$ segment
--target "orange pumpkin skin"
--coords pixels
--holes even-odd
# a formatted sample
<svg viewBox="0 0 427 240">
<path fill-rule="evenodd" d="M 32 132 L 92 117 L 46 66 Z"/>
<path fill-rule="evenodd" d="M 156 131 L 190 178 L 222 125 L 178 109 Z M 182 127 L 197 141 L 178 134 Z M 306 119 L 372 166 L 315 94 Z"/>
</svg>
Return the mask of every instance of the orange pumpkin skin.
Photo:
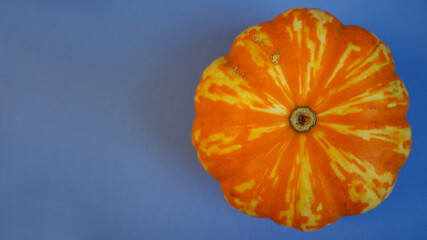
<svg viewBox="0 0 427 240">
<path fill-rule="evenodd" d="M 201 164 L 220 184 L 226 199 L 234 208 L 252 216 L 272 219 L 276 223 L 306 231 L 316 230 L 336 221 L 342 216 L 361 214 L 378 206 L 391 192 L 395 184 L 398 172 L 409 155 L 412 137 L 410 127 L 405 117 L 408 109 L 408 94 L 402 82 L 396 74 L 391 54 L 387 46 L 371 33 L 357 26 L 344 26 L 334 16 L 321 10 L 296 8 L 286 11 L 271 21 L 248 28 L 236 38 L 228 55 L 215 60 L 204 72 L 195 94 L 196 117 L 193 124 L 192 141 Z M 316 115 L 316 123 L 307 133 L 296 132 L 290 125 L 289 116 L 292 110 L 300 106 L 308 106 Z"/>
</svg>

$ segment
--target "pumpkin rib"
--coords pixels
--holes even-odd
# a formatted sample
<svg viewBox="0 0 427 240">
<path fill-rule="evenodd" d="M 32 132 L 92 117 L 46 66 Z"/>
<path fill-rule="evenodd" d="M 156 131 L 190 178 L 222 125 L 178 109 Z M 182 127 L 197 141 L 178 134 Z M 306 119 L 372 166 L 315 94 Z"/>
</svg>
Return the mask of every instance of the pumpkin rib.
<svg viewBox="0 0 427 240">
<path fill-rule="evenodd" d="M 293 169 L 294 162 L 288 160 L 285 156 L 285 152 L 289 154 L 293 150 L 291 146 L 296 140 L 297 134 L 293 133 L 293 134 L 289 139 L 282 149 L 278 159 L 277 159 L 273 168 L 270 172 L 269 178 L 273 180 L 273 187 L 272 191 L 276 192 L 270 196 L 273 197 L 277 194 L 280 196 L 282 189 L 288 189 L 285 187 L 280 187 L 278 186 L 288 185 L 289 183 L 283 175 L 286 171 L 291 177 L 292 171 L 288 172 L 283 169 Z M 281 205 L 281 199 L 273 198 L 270 204 L 268 214 L 267 216 L 274 216 L 274 212 L 278 210 L 274 208 Z M 276 174 L 281 173 L 281 176 Z"/>
<path fill-rule="evenodd" d="M 342 214 L 335 194 L 336 190 L 336 184 L 330 180 L 330 172 L 328 176 L 324 163 L 318 154 L 314 154 L 314 152 L 318 151 L 318 147 L 316 144 L 316 140 L 310 135 L 311 143 L 310 148 L 312 152 L 311 154 L 317 157 L 316 161 L 311 161 L 312 166 L 318 171 L 313 172 L 312 176 L 310 178 L 314 189 L 318 189 L 314 194 L 317 204 L 313 204 L 314 209 L 312 211 L 316 210 L 316 211 L 321 217 L 317 221 L 317 225 L 311 227 L 312 230 L 315 230 L 337 221 Z M 328 183 L 326 186 L 326 182 Z"/>
<path fill-rule="evenodd" d="M 399 78 L 395 80 L 390 80 L 387 84 L 379 83 L 383 85 L 376 84 L 376 86 L 369 88 L 365 88 L 366 90 L 350 97 L 345 97 L 341 103 L 330 104 L 328 108 L 319 112 L 319 118 L 328 114 L 349 116 L 353 114 L 361 113 L 365 113 L 365 118 L 371 115 L 373 119 L 384 119 L 393 118 L 394 114 L 397 118 L 402 118 L 402 114 L 400 111 L 396 111 L 397 107 L 404 106 L 403 113 L 407 112 L 408 101 L 407 92 Z M 370 113 L 366 113 L 366 109 L 369 109 Z M 397 93 L 395 89 L 399 89 Z M 341 95 L 348 95 L 344 93 Z"/>
<path fill-rule="evenodd" d="M 336 43 L 331 41 L 326 41 L 326 36 L 329 40 L 333 34 L 337 39 L 343 28 L 343 24 L 339 20 L 335 18 L 330 14 L 326 12 L 324 16 L 320 19 L 317 19 L 316 26 L 315 28 L 318 32 L 323 30 L 327 32 L 325 32 L 324 49 L 321 54 L 319 49 L 317 51 L 321 56 L 319 61 L 316 66 L 313 66 L 314 69 L 312 78 L 310 82 L 310 91 L 307 92 L 307 105 L 310 105 L 313 94 L 315 96 L 318 90 L 321 81 L 318 81 L 323 78 L 324 71 L 325 67 L 319 67 L 322 66 L 326 66 L 330 65 L 332 54 L 328 54 L 328 51 L 335 50 L 334 48 Z M 329 25 L 335 25 L 334 28 L 338 30 L 331 33 Z M 304 25 L 303 29 L 305 30 L 308 21 L 303 21 Z M 315 47 L 321 48 L 317 43 Z M 313 16 L 309 16 L 308 18 L 313 18 Z M 319 38 L 319 34 L 317 33 L 317 38 Z M 313 29 L 310 26 L 309 29 Z"/>
<path fill-rule="evenodd" d="M 385 46 L 385 44 L 381 41 L 372 33 L 362 28 L 355 26 L 351 25 L 347 25 L 342 27 L 340 38 L 341 44 L 346 46 L 339 59 L 339 62 L 343 61 L 340 65 L 340 62 L 336 68 L 339 68 L 338 72 L 333 71 L 332 75 L 337 79 L 339 79 L 339 76 L 346 72 L 342 69 L 345 63 L 351 60 L 351 55 L 356 55 L 353 57 L 357 59 L 350 64 L 351 70 L 353 70 L 365 62 L 360 63 L 366 56 L 370 56 L 377 50 L 379 46 Z M 331 93 L 336 93 L 338 88 L 342 87 L 342 85 L 336 85 L 340 83 L 340 82 L 335 81 L 329 82 L 334 79 L 330 77 L 326 84 L 327 88 L 325 90 L 329 92 L 325 96 L 335 96 Z M 362 35 L 359 40 L 354 40 L 354 38 L 347 35 Z M 364 46 L 360 43 L 361 39 L 366 41 L 368 46 Z M 315 107 L 321 109 L 321 107 L 317 102 Z M 362 55 L 362 53 L 358 54 L 358 52 L 362 52 L 366 50 L 366 53 Z M 389 53 L 388 47 L 384 50 Z M 365 89 L 364 87 L 362 88 L 352 88 L 355 89 Z M 346 84 L 343 81 L 341 84 Z M 325 103 L 323 100 L 324 105 L 329 102 Z M 343 95 L 345 97 L 349 95 Z M 346 76 L 341 76 L 344 78 Z M 357 64 L 354 66 L 352 65 Z"/>
<path fill-rule="evenodd" d="M 296 207 L 297 192 L 296 192 L 299 180 L 299 170 L 301 166 L 298 160 L 298 147 L 300 140 L 300 136 L 296 134 L 289 143 L 288 147 L 289 149 L 286 153 L 287 158 L 284 158 L 285 161 L 281 161 L 277 168 L 276 173 L 278 172 L 282 175 L 277 176 L 276 174 L 274 178 L 278 178 L 276 188 L 279 193 L 281 189 L 285 190 L 285 197 L 284 201 L 277 199 L 278 202 L 275 209 L 275 214 L 271 215 L 271 218 L 280 224 L 291 227 L 294 226 L 294 215 Z"/>
<path fill-rule="evenodd" d="M 225 155 L 224 156 L 228 155 L 230 159 L 234 158 L 237 156 L 245 156 L 247 160 L 246 162 L 240 164 L 239 167 L 243 167 L 247 168 L 246 173 L 250 173 L 248 169 L 254 169 L 254 172 L 257 168 L 255 167 L 263 166 L 267 163 L 266 168 L 268 165 L 267 161 L 266 163 L 261 162 L 263 157 L 269 159 L 264 155 L 269 153 L 272 149 L 268 147 L 271 143 L 280 142 L 283 135 L 288 135 L 290 134 L 285 132 L 291 131 L 283 128 L 270 132 L 265 132 L 259 137 L 255 139 L 248 140 L 251 135 L 245 135 L 249 137 L 241 136 L 246 139 L 246 145 L 254 146 L 252 148 L 240 149 Z M 239 178 L 239 172 L 236 172 L 233 177 Z M 259 152 L 255 152 L 255 148 L 257 151 Z"/>
<path fill-rule="evenodd" d="M 319 194 L 325 195 L 324 202 L 322 202 L 322 209 L 325 213 L 322 214 L 321 220 L 326 221 L 323 224 L 319 221 L 319 228 L 320 228 L 326 225 L 334 222 L 338 220 L 340 215 L 344 215 L 340 209 L 340 201 L 336 199 L 335 191 L 331 190 L 333 186 L 332 181 L 330 178 L 331 175 L 327 172 L 322 161 L 313 161 L 313 165 L 317 167 L 317 174 L 314 175 L 317 176 L 318 180 L 314 182 L 315 177 L 313 178 L 313 182 L 320 186 L 321 191 L 319 190 Z M 321 150 L 320 146 L 314 138 L 311 135 L 310 137 L 315 143 L 315 145 L 311 146 L 312 148 L 317 150 L 317 151 Z M 324 219 L 324 216 L 328 216 L 328 220 Z M 326 187 L 325 182 L 329 183 Z M 336 211 L 334 214 L 334 210 Z M 319 154 L 314 154 L 317 155 Z"/>
<path fill-rule="evenodd" d="M 336 183 L 338 179 L 335 174 L 331 174 L 332 169 L 325 167 L 331 165 L 328 164 L 331 160 L 326 153 L 323 148 L 320 144 L 314 137 L 315 133 L 309 137 L 312 138 L 315 144 L 313 144 L 313 151 L 316 150 L 316 154 L 318 157 L 317 165 L 321 165 L 317 168 L 319 173 L 319 174 L 323 175 L 323 181 L 320 181 L 323 191 L 322 191 L 326 196 L 330 196 L 326 206 L 326 210 L 335 209 L 337 215 L 343 215 L 345 211 L 342 210 L 341 204 L 338 204 L 343 201 L 336 197 L 340 196 L 334 193 L 339 192 L 333 189 L 337 187 Z M 329 182 L 328 187 L 325 187 L 325 182 Z M 339 184 L 340 188 L 344 188 L 344 187 Z"/>
<path fill-rule="evenodd" d="M 258 206 L 251 206 L 251 202 L 253 203 L 255 202 L 264 201 L 266 196 L 262 195 L 255 196 L 259 188 L 255 185 L 263 184 L 261 183 L 267 180 L 264 178 L 268 176 L 268 181 L 276 181 L 270 177 L 275 166 L 271 166 L 276 162 L 271 160 L 269 164 L 268 162 L 264 163 L 270 167 L 265 167 L 266 171 L 263 171 L 261 179 L 257 179 L 258 174 L 257 173 L 256 168 L 254 168 L 256 159 L 254 159 L 249 161 L 245 168 L 254 169 L 251 171 L 249 171 L 238 173 L 230 179 L 226 181 L 221 182 L 221 187 L 224 194 L 227 200 L 233 207 L 253 216 L 263 217 L 263 214 L 255 214 L 253 208 Z M 277 144 L 264 155 L 267 157 L 275 152 L 276 152 L 277 157 L 280 157 L 289 145 L 292 140 L 288 140 L 288 143 Z M 246 189 L 242 192 L 238 193 L 236 187 L 244 185 L 253 180 L 255 180 L 251 187 Z M 232 179 L 246 179 L 241 182 L 230 182 L 230 180 L 233 181 Z M 247 200 L 243 202 L 240 199 L 243 197 L 247 198 Z M 280 145 L 285 146 L 280 150 Z"/>
<path fill-rule="evenodd" d="M 394 158 L 396 162 L 391 165 L 397 167 L 392 174 L 396 174 L 403 164 L 402 159 L 403 161 L 408 157 L 410 145 L 406 144 L 411 141 L 412 137 L 410 131 L 408 123 L 405 127 L 400 128 L 391 128 L 387 126 L 382 129 L 371 129 L 365 130 L 344 128 L 339 130 L 333 126 L 320 125 L 319 128 L 321 127 L 328 132 L 327 136 L 334 135 L 336 139 L 341 139 L 350 135 L 352 138 L 352 144 L 346 145 L 337 141 L 333 144 L 347 146 L 348 151 L 352 152 L 357 157 L 369 156 L 374 158 L 374 162 L 378 158 L 380 153 L 388 158 Z M 389 160 L 386 159 L 378 163 L 390 164 Z M 376 162 L 378 167 L 380 165 Z M 390 167 L 386 168 L 390 170 Z M 371 159 L 370 163 L 372 163 Z"/>
<path fill-rule="evenodd" d="M 329 66 L 334 66 L 338 65 L 340 58 L 337 57 L 342 50 L 343 55 L 347 47 L 344 48 L 343 44 L 338 44 L 342 39 L 343 31 L 345 30 L 345 26 L 338 19 L 334 19 L 333 23 L 336 25 L 333 29 L 332 33 L 329 28 L 328 33 L 329 34 L 328 39 L 331 43 L 327 44 L 328 50 L 325 50 L 325 52 L 330 51 L 326 58 L 321 64 L 321 65 L 325 67 L 320 68 L 317 80 L 313 83 L 317 84 L 313 86 L 312 94 L 316 96 L 318 93 L 323 91 L 323 90 L 330 82 L 326 80 L 333 80 L 332 76 L 334 72 L 329 72 L 331 67 Z"/>
<path fill-rule="evenodd" d="M 341 181 L 340 178 L 344 176 L 342 172 L 343 170 L 341 166 L 336 164 L 332 165 L 331 162 L 337 161 L 330 157 L 328 152 L 326 150 L 325 145 L 322 145 L 320 141 L 315 137 L 317 143 L 322 151 L 319 152 L 320 155 L 324 157 L 320 159 L 329 159 L 325 160 L 330 164 L 324 164 L 329 168 L 322 168 L 331 176 L 335 176 L 333 185 L 335 189 L 330 193 L 333 197 L 333 202 L 337 203 L 335 210 L 342 216 L 349 216 L 357 214 L 366 206 L 364 204 L 360 204 L 360 202 L 355 202 L 350 200 L 348 190 L 348 183 L 345 181 Z"/>
</svg>

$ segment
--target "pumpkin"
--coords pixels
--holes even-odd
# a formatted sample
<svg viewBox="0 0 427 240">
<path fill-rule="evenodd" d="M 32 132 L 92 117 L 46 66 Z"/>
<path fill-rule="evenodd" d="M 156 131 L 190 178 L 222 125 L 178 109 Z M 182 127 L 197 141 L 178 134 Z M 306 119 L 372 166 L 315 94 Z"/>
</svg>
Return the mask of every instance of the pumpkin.
<svg viewBox="0 0 427 240">
<path fill-rule="evenodd" d="M 404 85 L 395 72 L 394 64 L 388 47 L 374 35 L 361 27 L 344 25 L 336 18 L 323 10 L 296 8 L 284 12 L 271 21 L 247 28 L 235 40 L 228 55 L 216 59 L 205 69 L 195 94 L 196 117 L 193 124 L 192 141 L 200 161 L 205 170 L 218 180 L 225 198 L 231 206 L 251 216 L 270 219 L 279 224 L 305 231 L 315 230 L 337 221 L 340 217 L 364 213 L 378 206 L 392 192 L 399 171 L 409 155 L 412 137 L 410 127 L 405 117 L 408 109 L 408 94 Z"/>
</svg>

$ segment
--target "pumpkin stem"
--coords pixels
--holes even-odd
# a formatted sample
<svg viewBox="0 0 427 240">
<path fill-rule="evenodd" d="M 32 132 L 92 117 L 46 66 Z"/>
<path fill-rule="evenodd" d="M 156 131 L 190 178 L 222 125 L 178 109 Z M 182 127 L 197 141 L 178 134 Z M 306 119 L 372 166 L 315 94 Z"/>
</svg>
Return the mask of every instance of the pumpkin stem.
<svg viewBox="0 0 427 240">
<path fill-rule="evenodd" d="M 289 119 L 290 124 L 293 130 L 294 130 L 299 133 L 303 133 L 308 132 L 311 128 L 315 126 L 316 120 L 316 114 L 307 106 L 297 106 L 291 113 Z"/>
</svg>

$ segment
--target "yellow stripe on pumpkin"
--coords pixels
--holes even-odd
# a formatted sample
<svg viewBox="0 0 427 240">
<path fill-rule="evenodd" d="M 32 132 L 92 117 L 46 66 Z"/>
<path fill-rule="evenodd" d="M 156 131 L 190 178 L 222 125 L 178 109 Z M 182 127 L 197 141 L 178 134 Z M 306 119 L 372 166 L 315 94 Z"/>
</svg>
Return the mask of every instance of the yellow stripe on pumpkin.
<svg viewBox="0 0 427 240">
<path fill-rule="evenodd" d="M 303 230 L 309 230 L 309 227 L 313 227 L 317 226 L 317 222 L 321 217 L 321 215 L 313 213 L 311 210 L 311 208 L 314 202 L 315 198 L 312 187 L 311 181 L 311 177 L 312 171 L 306 143 L 306 138 L 303 134 L 300 139 L 300 152 L 296 157 L 300 159 L 296 161 L 301 163 L 298 182 L 299 199 L 296 205 L 296 210 L 300 216 L 307 217 L 308 221 L 300 226 Z"/>
<path fill-rule="evenodd" d="M 250 127 L 249 130 L 249 136 L 247 140 L 249 141 L 260 138 L 264 133 L 269 133 L 275 131 L 288 125 L 287 123 L 283 123 L 281 124 L 274 125 L 270 126 L 256 127 Z"/>
<path fill-rule="evenodd" d="M 197 156 L 199 160 L 199 161 L 204 169 L 205 169 L 207 172 L 208 168 L 206 164 L 201 157 L 199 152 L 197 152 Z"/>
<path fill-rule="evenodd" d="M 287 148 L 293 139 L 292 135 L 291 137 L 288 138 L 285 143 L 280 143 L 281 145 L 280 152 L 275 164 L 268 177 L 270 179 L 274 179 L 273 182 L 273 186 L 275 187 L 277 182 L 279 178 L 279 176 L 277 173 L 277 169 L 280 163 L 283 159 L 283 156 Z M 274 150 L 276 148 L 275 146 Z"/>
<path fill-rule="evenodd" d="M 260 200 L 262 200 L 263 199 L 259 196 L 253 198 L 248 202 L 244 202 L 236 198 L 234 199 L 234 203 L 236 204 L 238 209 L 247 214 L 251 216 L 258 216 L 256 212 L 255 213 L 255 208 L 256 208 Z"/>
<path fill-rule="evenodd" d="M 194 140 L 197 142 L 199 142 L 200 135 L 201 131 L 202 130 L 198 129 L 194 131 Z"/>
<path fill-rule="evenodd" d="M 281 90 L 283 94 L 283 96 L 289 103 L 293 102 L 292 98 L 292 94 L 290 88 L 288 84 L 288 82 L 285 78 L 283 71 L 280 65 L 273 65 L 267 69 L 268 74 L 272 77 L 275 83 Z"/>
<path fill-rule="evenodd" d="M 247 182 L 243 182 L 243 183 L 234 187 L 235 190 L 240 193 L 243 193 L 244 191 L 252 189 L 255 185 L 255 181 L 256 180 L 252 179 L 251 180 Z"/>
<path fill-rule="evenodd" d="M 208 156 L 209 156 L 213 154 L 220 155 L 227 154 L 234 151 L 239 149 L 243 146 L 239 144 L 232 144 L 235 140 L 235 136 L 226 137 L 224 133 L 217 133 L 209 136 L 208 138 L 204 139 L 200 142 L 200 146 L 199 151 L 205 152 L 204 153 Z"/>
</svg>

